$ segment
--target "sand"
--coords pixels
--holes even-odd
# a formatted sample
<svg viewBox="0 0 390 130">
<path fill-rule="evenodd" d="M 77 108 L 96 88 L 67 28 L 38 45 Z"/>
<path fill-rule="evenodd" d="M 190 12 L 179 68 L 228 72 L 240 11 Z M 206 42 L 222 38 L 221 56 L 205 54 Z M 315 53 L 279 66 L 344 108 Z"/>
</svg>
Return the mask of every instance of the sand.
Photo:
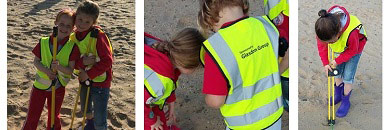
<svg viewBox="0 0 390 130">
<path fill-rule="evenodd" d="M 351 106 L 349 114 L 343 118 L 336 118 L 336 122 L 335 129 L 382 129 L 382 53 L 382 8 L 380 0 L 375 0 L 367 1 L 363 0 L 349 1 L 340 1 L 334 2 L 330 0 L 301 0 L 299 3 L 299 61 L 299 113 L 299 129 L 329 129 L 329 126 L 326 126 L 327 116 L 327 78 L 323 71 L 322 63 L 318 55 L 314 29 L 314 24 L 318 16 L 317 14 L 320 9 L 327 9 L 336 4 L 343 6 L 352 14 L 358 17 L 365 27 L 368 36 L 368 40 L 360 60 L 355 77 L 355 82 L 353 85 L 353 92 L 351 96 Z M 339 104 L 334 108 L 337 110 Z"/>
<path fill-rule="evenodd" d="M 7 35 L 8 39 L 7 48 L 7 87 L 7 99 L 7 123 L 8 129 L 21 129 L 24 123 L 28 107 L 30 93 L 35 75 L 35 68 L 33 65 L 33 55 L 31 51 L 38 42 L 39 38 L 43 36 L 48 36 L 51 32 L 55 16 L 60 9 L 68 6 L 74 9 L 77 8 L 78 3 L 70 0 L 56 1 L 33 0 L 31 1 L 8 1 L 7 15 Z M 134 82 L 135 74 L 135 26 L 134 0 L 120 1 L 101 0 L 97 2 L 101 6 L 100 24 L 111 40 L 114 50 L 113 78 L 108 107 L 108 129 L 135 129 L 135 98 Z M 70 127 L 71 115 L 78 85 L 77 80 L 72 80 L 66 88 L 65 98 L 61 110 L 61 120 L 63 129 L 67 129 Z M 38 129 L 42 129 L 46 128 L 47 112 L 45 109 L 39 121 Z M 81 123 L 81 114 L 79 111 L 74 125 L 78 127 Z"/>
<path fill-rule="evenodd" d="M 203 69 L 201 68 L 193 74 L 189 75 L 182 75 L 179 79 L 179 86 L 175 93 L 177 97 L 175 110 L 179 121 L 178 126 L 185 130 L 198 130 L 213 129 L 218 130 L 225 129 L 225 124 L 219 110 L 210 108 L 205 104 L 204 97 L 202 93 L 203 77 Z M 145 31 L 162 39 L 168 39 L 181 30 L 187 27 L 197 28 L 197 16 L 199 5 L 198 0 L 183 0 L 178 2 L 172 1 L 156 0 L 158 1 L 145 1 Z M 249 0 L 250 4 L 250 16 L 256 16 L 263 15 L 263 1 Z M 286 111 L 282 119 L 283 123 L 283 129 L 288 129 L 288 114 Z"/>
</svg>

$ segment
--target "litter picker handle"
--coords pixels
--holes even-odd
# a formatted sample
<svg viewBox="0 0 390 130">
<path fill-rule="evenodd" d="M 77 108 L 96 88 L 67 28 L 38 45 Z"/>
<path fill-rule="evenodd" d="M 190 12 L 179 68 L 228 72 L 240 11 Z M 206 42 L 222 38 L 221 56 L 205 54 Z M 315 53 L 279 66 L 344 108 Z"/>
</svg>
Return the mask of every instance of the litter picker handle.
<svg viewBox="0 0 390 130">
<path fill-rule="evenodd" d="M 53 85 L 51 87 L 52 92 L 51 99 L 51 130 L 54 130 L 55 114 L 55 92 L 56 86 L 55 88 L 55 83 L 53 84 L 53 82 L 57 79 L 54 79 L 52 83 Z M 53 56 L 52 61 L 55 61 L 56 60 L 57 50 L 57 40 L 58 28 L 59 27 L 55 26 L 53 28 Z M 57 71 L 53 69 L 54 72 Z"/>
</svg>

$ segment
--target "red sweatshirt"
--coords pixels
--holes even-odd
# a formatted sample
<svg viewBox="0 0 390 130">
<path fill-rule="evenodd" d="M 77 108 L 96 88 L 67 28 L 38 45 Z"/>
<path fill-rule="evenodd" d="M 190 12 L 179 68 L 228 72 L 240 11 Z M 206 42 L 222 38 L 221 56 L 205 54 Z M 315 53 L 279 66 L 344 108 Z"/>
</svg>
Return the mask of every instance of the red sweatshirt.
<svg viewBox="0 0 390 130">
<path fill-rule="evenodd" d="M 179 75 L 180 77 L 180 72 L 179 70 L 174 68 L 167 55 L 160 52 L 144 44 L 144 64 L 148 65 L 152 70 L 159 74 L 170 78 L 175 82 L 177 82 Z M 147 103 L 146 105 L 146 100 L 150 98 L 151 96 L 147 90 L 148 89 L 144 88 L 144 129 L 152 129 L 150 128 L 157 120 L 157 116 L 159 116 L 161 121 L 165 124 L 163 126 L 165 130 L 169 129 L 166 125 L 166 118 L 164 112 L 157 107 L 159 106 L 155 106 L 151 109 L 149 105 Z M 174 102 L 176 99 L 175 93 L 173 91 L 170 96 L 166 99 L 166 102 L 169 103 Z M 162 41 L 161 40 L 150 35 L 145 33 L 145 38 L 146 38 L 151 38 L 155 40 Z M 149 115 L 151 111 L 152 110 L 155 115 L 153 119 L 149 118 Z M 147 41 L 146 39 L 144 40 Z"/>
<path fill-rule="evenodd" d="M 105 88 L 109 88 L 111 85 L 112 77 L 112 73 L 113 55 L 111 51 L 110 53 L 110 49 L 109 40 L 105 33 L 101 32 L 99 32 L 97 38 L 96 48 L 100 61 L 95 63 L 90 70 L 87 71 L 87 76 L 88 74 L 89 79 L 93 79 L 98 76 L 106 72 L 107 76 L 107 78 L 104 82 L 98 83 L 94 83 L 91 85 L 96 86 L 97 86 Z M 79 41 L 83 40 L 92 29 L 92 28 L 87 31 L 81 32 L 74 32 L 76 33 L 76 37 Z M 83 65 L 82 59 L 77 60 L 77 68 L 85 69 L 87 67 Z"/>
<path fill-rule="evenodd" d="M 341 64 L 350 60 L 350 58 L 351 58 L 357 54 L 363 53 L 362 52 L 366 43 L 367 39 L 364 35 L 359 33 L 359 30 L 355 29 L 356 30 L 352 31 L 348 39 L 347 46 L 348 46 L 335 60 L 337 64 Z M 317 38 L 316 36 L 319 55 L 323 64 L 323 66 L 328 65 L 330 61 L 328 59 L 328 53 L 327 48 L 328 50 L 328 44 L 323 42 Z M 344 28 L 342 30 L 343 33 L 347 28 L 349 24 L 350 21 L 349 14 L 345 8 L 341 6 L 336 5 L 332 7 L 327 11 L 330 12 L 336 10 L 336 9 L 341 11 L 346 14 L 347 18 Z"/>
</svg>

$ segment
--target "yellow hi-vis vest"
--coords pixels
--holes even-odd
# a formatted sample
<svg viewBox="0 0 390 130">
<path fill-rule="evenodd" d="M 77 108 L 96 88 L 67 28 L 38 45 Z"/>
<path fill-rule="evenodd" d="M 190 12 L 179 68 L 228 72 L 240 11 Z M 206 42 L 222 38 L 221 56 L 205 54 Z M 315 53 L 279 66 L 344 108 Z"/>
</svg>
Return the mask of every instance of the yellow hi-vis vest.
<svg viewBox="0 0 390 130">
<path fill-rule="evenodd" d="M 148 66 L 144 64 L 144 84 L 147 90 L 151 95 L 152 97 L 151 99 L 147 101 L 147 104 L 154 105 L 158 105 L 160 109 L 163 109 L 163 107 L 165 103 L 166 100 L 176 88 L 176 85 L 173 80 L 167 77 L 161 75 L 155 72 Z"/>
<path fill-rule="evenodd" d="M 275 18 L 281 13 L 282 13 L 287 16 L 289 16 L 289 1 L 287 0 L 264 0 L 264 9 L 265 13 L 271 20 Z"/>
<path fill-rule="evenodd" d="M 44 37 L 40 39 L 41 57 L 41 63 L 44 67 L 49 68 L 50 68 L 52 61 L 52 54 L 50 50 L 49 44 L 50 38 L 48 37 Z M 61 66 L 68 67 L 69 65 L 69 58 L 71 53 L 73 49 L 74 44 L 75 43 L 70 40 L 67 41 L 67 42 L 58 53 L 56 57 L 56 58 Z M 37 73 L 36 78 L 33 84 L 38 89 L 43 90 L 47 90 L 52 86 L 50 86 L 52 82 L 49 78 L 44 72 L 37 70 Z M 58 75 L 58 79 L 60 82 L 62 86 L 66 86 L 70 79 L 71 75 L 62 73 L 61 71 L 57 71 Z"/>
<path fill-rule="evenodd" d="M 94 55 L 96 58 L 96 62 L 99 62 L 100 60 L 96 49 L 97 37 L 99 32 L 101 32 L 105 33 L 100 29 L 95 28 L 98 30 L 93 30 L 87 34 L 87 36 L 81 41 L 77 40 L 75 32 L 70 35 L 70 39 L 75 42 L 78 47 L 80 51 L 81 56 L 87 55 L 88 56 Z M 106 79 L 106 72 L 105 72 L 91 80 L 94 82 L 104 82 Z M 108 40 L 111 54 L 112 54 L 112 46 L 110 42 L 110 40 Z M 93 66 L 91 65 L 87 67 L 87 70 L 91 68 Z M 78 70 L 76 70 L 73 72 L 77 74 L 79 73 Z M 95 35 L 95 37 L 90 35 Z M 96 33 L 97 34 L 92 34 L 92 33 Z M 106 37 L 108 36 L 106 35 L 105 35 Z"/>
<path fill-rule="evenodd" d="M 278 46 L 279 32 L 270 20 L 265 16 L 260 16 L 255 18 L 251 17 L 240 21 L 226 28 L 221 29 L 203 43 L 204 48 L 212 57 L 222 72 L 229 85 L 229 91 L 225 103 L 220 109 L 228 128 L 238 130 L 255 130 L 267 128 L 280 119 L 283 111 L 281 83 L 280 82 L 280 75 L 278 71 Z"/>
<path fill-rule="evenodd" d="M 336 42 L 332 44 L 330 44 L 331 49 L 336 53 L 340 53 L 344 52 L 344 50 L 348 47 L 347 44 L 349 36 L 353 30 L 358 29 L 360 34 L 362 34 L 366 37 L 367 37 L 365 29 L 364 30 L 363 26 L 359 20 L 356 16 L 350 15 L 350 22 L 347 28 Z"/>
</svg>

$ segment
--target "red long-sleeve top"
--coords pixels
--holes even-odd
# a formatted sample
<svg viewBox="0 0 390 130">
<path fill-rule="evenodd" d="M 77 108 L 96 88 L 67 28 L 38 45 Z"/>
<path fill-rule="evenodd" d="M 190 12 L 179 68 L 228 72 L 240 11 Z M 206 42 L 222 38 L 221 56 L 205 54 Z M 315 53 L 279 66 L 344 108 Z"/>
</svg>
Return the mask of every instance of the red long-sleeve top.
<svg viewBox="0 0 390 130">
<path fill-rule="evenodd" d="M 90 70 L 86 71 L 89 78 L 89 79 L 93 79 L 98 76 L 106 72 L 107 79 L 103 82 L 97 82 L 92 84 L 93 86 L 97 86 L 105 88 L 109 88 L 111 85 L 112 77 L 112 73 L 113 55 L 111 51 L 110 50 L 109 40 L 105 33 L 99 31 L 97 38 L 96 48 L 100 61 L 95 63 Z M 92 28 L 87 31 L 81 32 L 75 32 L 76 34 L 76 38 L 80 41 L 84 39 L 87 35 L 93 28 Z M 79 69 L 84 69 L 87 67 L 83 64 L 83 60 L 81 58 L 76 62 L 78 70 Z"/>
</svg>

